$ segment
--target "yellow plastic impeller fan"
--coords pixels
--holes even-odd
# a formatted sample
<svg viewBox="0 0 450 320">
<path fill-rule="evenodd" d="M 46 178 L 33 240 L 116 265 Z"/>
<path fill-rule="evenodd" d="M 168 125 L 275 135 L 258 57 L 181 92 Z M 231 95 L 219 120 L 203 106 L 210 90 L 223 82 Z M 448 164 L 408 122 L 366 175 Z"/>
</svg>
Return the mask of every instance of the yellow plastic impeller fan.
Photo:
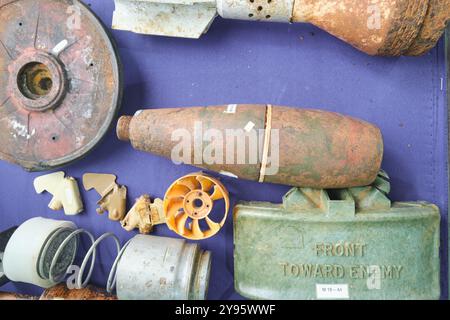
<svg viewBox="0 0 450 320">
<path fill-rule="evenodd" d="M 164 204 L 164 210 L 167 226 L 179 235 L 188 239 L 195 240 L 200 240 L 209 238 L 218 233 L 226 221 L 229 209 L 229 195 L 227 190 L 218 180 L 200 173 L 188 175 L 179 179 L 172 184 L 165 195 Z M 215 222 L 209 217 L 214 208 L 215 202 L 223 199 L 225 203 L 225 210 L 223 218 L 220 222 Z M 205 220 L 207 227 L 203 231 L 200 225 L 200 220 Z"/>
</svg>

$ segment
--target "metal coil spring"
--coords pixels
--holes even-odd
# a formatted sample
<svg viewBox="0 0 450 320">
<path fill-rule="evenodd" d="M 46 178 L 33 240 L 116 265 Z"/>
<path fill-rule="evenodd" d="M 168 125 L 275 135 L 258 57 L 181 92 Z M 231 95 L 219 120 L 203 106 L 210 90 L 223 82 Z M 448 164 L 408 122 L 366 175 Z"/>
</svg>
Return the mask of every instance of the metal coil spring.
<svg viewBox="0 0 450 320">
<path fill-rule="evenodd" d="M 65 249 L 70 244 L 72 240 L 76 240 L 74 252 L 74 256 L 78 250 L 78 238 L 83 234 L 87 235 L 92 243 L 82 261 L 76 280 L 76 288 L 79 289 L 86 287 L 89 283 L 91 278 L 95 263 L 97 254 L 97 248 L 99 244 L 108 238 L 112 238 L 116 244 L 117 254 L 108 277 L 106 289 L 110 294 L 114 290 L 116 282 L 116 269 L 121 257 L 131 240 L 122 247 L 121 248 L 120 241 L 116 235 L 112 233 L 105 233 L 96 239 L 91 233 L 83 229 L 74 230 L 70 228 L 60 228 L 53 233 L 46 243 L 41 252 L 41 256 L 45 257 L 47 254 L 53 241 L 64 232 L 72 232 L 59 244 L 51 261 L 48 273 L 48 280 L 56 284 L 63 281 L 67 274 L 67 270 L 59 276 L 55 276 L 55 268 L 57 267 L 58 261 Z M 83 276 L 89 261 L 89 260 L 92 257 L 88 273 L 83 282 Z M 42 268 L 44 261 L 40 258 L 40 270 Z"/>
</svg>

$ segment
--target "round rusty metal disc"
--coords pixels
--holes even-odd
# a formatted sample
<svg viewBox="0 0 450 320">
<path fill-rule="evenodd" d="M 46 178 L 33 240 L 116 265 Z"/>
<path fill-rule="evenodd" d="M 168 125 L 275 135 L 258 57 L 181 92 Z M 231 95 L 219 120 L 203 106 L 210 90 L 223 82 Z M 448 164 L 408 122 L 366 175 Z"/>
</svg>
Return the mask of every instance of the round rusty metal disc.
<svg viewBox="0 0 450 320">
<path fill-rule="evenodd" d="M 119 60 L 115 48 L 102 24 L 86 6 L 77 0 L 0 0 L 0 158 L 18 164 L 30 171 L 50 169 L 68 164 L 82 157 L 96 146 L 108 130 L 117 113 L 120 104 L 122 92 L 122 83 Z"/>
</svg>

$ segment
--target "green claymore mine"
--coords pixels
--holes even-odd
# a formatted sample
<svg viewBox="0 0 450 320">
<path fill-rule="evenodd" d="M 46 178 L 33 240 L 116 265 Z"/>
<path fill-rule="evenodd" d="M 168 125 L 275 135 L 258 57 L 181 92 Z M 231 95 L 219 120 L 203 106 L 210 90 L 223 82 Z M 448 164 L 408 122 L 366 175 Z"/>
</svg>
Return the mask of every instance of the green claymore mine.
<svg viewBox="0 0 450 320">
<path fill-rule="evenodd" d="M 435 205 L 423 202 L 391 202 L 387 197 L 390 187 L 386 174 L 382 173 L 372 186 L 328 191 L 295 188 L 286 194 L 281 205 L 256 202 L 238 204 L 234 210 L 235 278 L 235 289 L 245 297 L 256 299 L 354 299 L 359 300 L 436 299 L 440 297 L 439 231 L 440 219 L 439 209 Z"/>
</svg>

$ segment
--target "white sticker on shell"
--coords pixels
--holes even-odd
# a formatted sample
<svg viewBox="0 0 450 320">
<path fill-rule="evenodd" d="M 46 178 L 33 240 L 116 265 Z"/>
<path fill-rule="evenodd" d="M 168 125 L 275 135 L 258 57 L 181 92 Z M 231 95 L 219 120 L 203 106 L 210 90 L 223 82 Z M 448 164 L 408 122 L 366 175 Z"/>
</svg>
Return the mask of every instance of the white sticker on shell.
<svg viewBox="0 0 450 320">
<path fill-rule="evenodd" d="M 231 114 L 235 114 L 237 110 L 237 104 L 230 104 L 229 106 L 228 104 L 226 111 L 223 113 Z"/>
<path fill-rule="evenodd" d="M 316 284 L 316 293 L 317 299 L 349 299 L 349 293 L 348 284 Z"/>
<path fill-rule="evenodd" d="M 244 130 L 247 132 L 249 132 L 253 130 L 256 125 L 256 124 L 251 121 L 245 126 Z"/>
</svg>

